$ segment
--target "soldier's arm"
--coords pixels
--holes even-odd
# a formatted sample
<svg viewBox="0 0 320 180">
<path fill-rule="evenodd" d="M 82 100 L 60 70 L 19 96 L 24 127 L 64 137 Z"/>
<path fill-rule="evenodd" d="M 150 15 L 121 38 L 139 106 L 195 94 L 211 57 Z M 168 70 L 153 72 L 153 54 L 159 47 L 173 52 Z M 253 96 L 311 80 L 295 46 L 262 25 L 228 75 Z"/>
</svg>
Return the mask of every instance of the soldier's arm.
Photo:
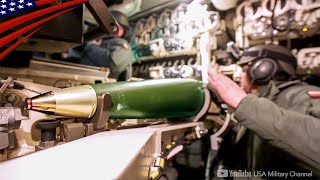
<svg viewBox="0 0 320 180">
<path fill-rule="evenodd" d="M 108 62 L 110 58 L 109 59 L 110 53 L 108 49 L 102 47 L 95 44 L 87 44 L 84 49 L 83 55 L 84 55 L 88 58 L 89 58 L 92 63 L 96 66 L 105 67 L 109 67 L 110 62 Z"/>
<path fill-rule="evenodd" d="M 288 152 L 312 166 L 316 167 L 320 167 L 320 119 L 307 115 L 287 110 L 281 108 L 271 101 L 265 98 L 261 98 L 248 94 L 239 104 L 235 112 L 235 118 L 243 125 L 253 131 L 262 138 L 268 141 L 274 145 Z"/>
</svg>

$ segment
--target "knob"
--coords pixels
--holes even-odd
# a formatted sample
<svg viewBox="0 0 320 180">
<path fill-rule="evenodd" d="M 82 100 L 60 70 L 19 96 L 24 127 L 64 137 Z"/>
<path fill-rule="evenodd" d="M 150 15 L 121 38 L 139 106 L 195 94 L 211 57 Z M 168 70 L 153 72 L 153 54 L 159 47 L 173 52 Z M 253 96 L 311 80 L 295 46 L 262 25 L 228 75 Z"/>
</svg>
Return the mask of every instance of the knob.
<svg viewBox="0 0 320 180">
<path fill-rule="evenodd" d="M 44 120 L 36 122 L 36 126 L 35 127 L 41 130 L 41 140 L 42 142 L 53 141 L 56 139 L 56 128 L 60 126 L 61 125 L 61 121 L 59 120 Z"/>
</svg>

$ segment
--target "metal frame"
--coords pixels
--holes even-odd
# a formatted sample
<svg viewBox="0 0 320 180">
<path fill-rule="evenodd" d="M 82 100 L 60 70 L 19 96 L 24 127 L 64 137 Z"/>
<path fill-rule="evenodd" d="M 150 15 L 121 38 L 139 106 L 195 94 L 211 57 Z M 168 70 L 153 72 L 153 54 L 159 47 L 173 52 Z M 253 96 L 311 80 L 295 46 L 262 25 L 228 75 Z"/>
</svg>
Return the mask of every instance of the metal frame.
<svg viewBox="0 0 320 180">
<path fill-rule="evenodd" d="M 162 143 L 170 143 L 175 137 L 182 136 L 187 130 L 194 129 L 203 123 L 192 122 L 172 125 L 168 124 L 140 128 L 112 131 L 103 132 L 96 134 L 48 149 L 10 160 L 0 163 L 0 179 L 32 179 L 34 180 L 46 178 L 47 180 L 60 179 L 93 179 L 97 180 L 104 179 L 147 179 L 149 170 L 153 164 L 154 161 L 162 151 L 161 147 Z"/>
</svg>

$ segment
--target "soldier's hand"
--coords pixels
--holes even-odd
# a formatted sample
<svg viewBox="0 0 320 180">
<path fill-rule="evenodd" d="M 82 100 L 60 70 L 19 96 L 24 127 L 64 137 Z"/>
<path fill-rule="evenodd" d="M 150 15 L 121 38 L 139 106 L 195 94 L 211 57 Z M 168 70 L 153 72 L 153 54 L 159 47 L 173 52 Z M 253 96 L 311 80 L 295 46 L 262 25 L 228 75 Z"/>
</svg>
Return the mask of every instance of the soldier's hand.
<svg viewBox="0 0 320 180">
<path fill-rule="evenodd" d="M 99 40 L 93 40 L 86 43 L 88 44 L 93 44 L 99 46 L 102 44 L 102 39 L 97 39 Z"/>
<path fill-rule="evenodd" d="M 247 95 L 245 91 L 240 88 L 239 85 L 226 76 L 221 74 L 213 74 L 213 73 L 209 71 L 209 78 L 208 76 L 209 85 L 211 88 L 216 94 L 222 100 L 227 104 L 233 108 L 237 108 L 241 100 Z"/>
</svg>

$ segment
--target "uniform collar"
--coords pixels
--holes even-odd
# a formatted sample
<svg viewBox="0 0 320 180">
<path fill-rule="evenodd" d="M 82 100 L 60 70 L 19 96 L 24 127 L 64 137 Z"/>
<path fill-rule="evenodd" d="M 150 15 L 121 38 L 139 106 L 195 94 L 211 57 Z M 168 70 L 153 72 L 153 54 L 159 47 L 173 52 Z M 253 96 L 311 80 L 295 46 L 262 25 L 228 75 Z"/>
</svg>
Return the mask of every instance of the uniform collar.
<svg viewBox="0 0 320 180">
<path fill-rule="evenodd" d="M 274 99 L 275 97 L 281 90 L 286 88 L 290 86 L 302 82 L 299 80 L 293 80 L 295 81 L 284 82 L 270 81 L 269 84 L 262 87 L 261 88 L 258 93 L 259 98 L 260 97 L 264 97 L 270 99 Z"/>
</svg>

